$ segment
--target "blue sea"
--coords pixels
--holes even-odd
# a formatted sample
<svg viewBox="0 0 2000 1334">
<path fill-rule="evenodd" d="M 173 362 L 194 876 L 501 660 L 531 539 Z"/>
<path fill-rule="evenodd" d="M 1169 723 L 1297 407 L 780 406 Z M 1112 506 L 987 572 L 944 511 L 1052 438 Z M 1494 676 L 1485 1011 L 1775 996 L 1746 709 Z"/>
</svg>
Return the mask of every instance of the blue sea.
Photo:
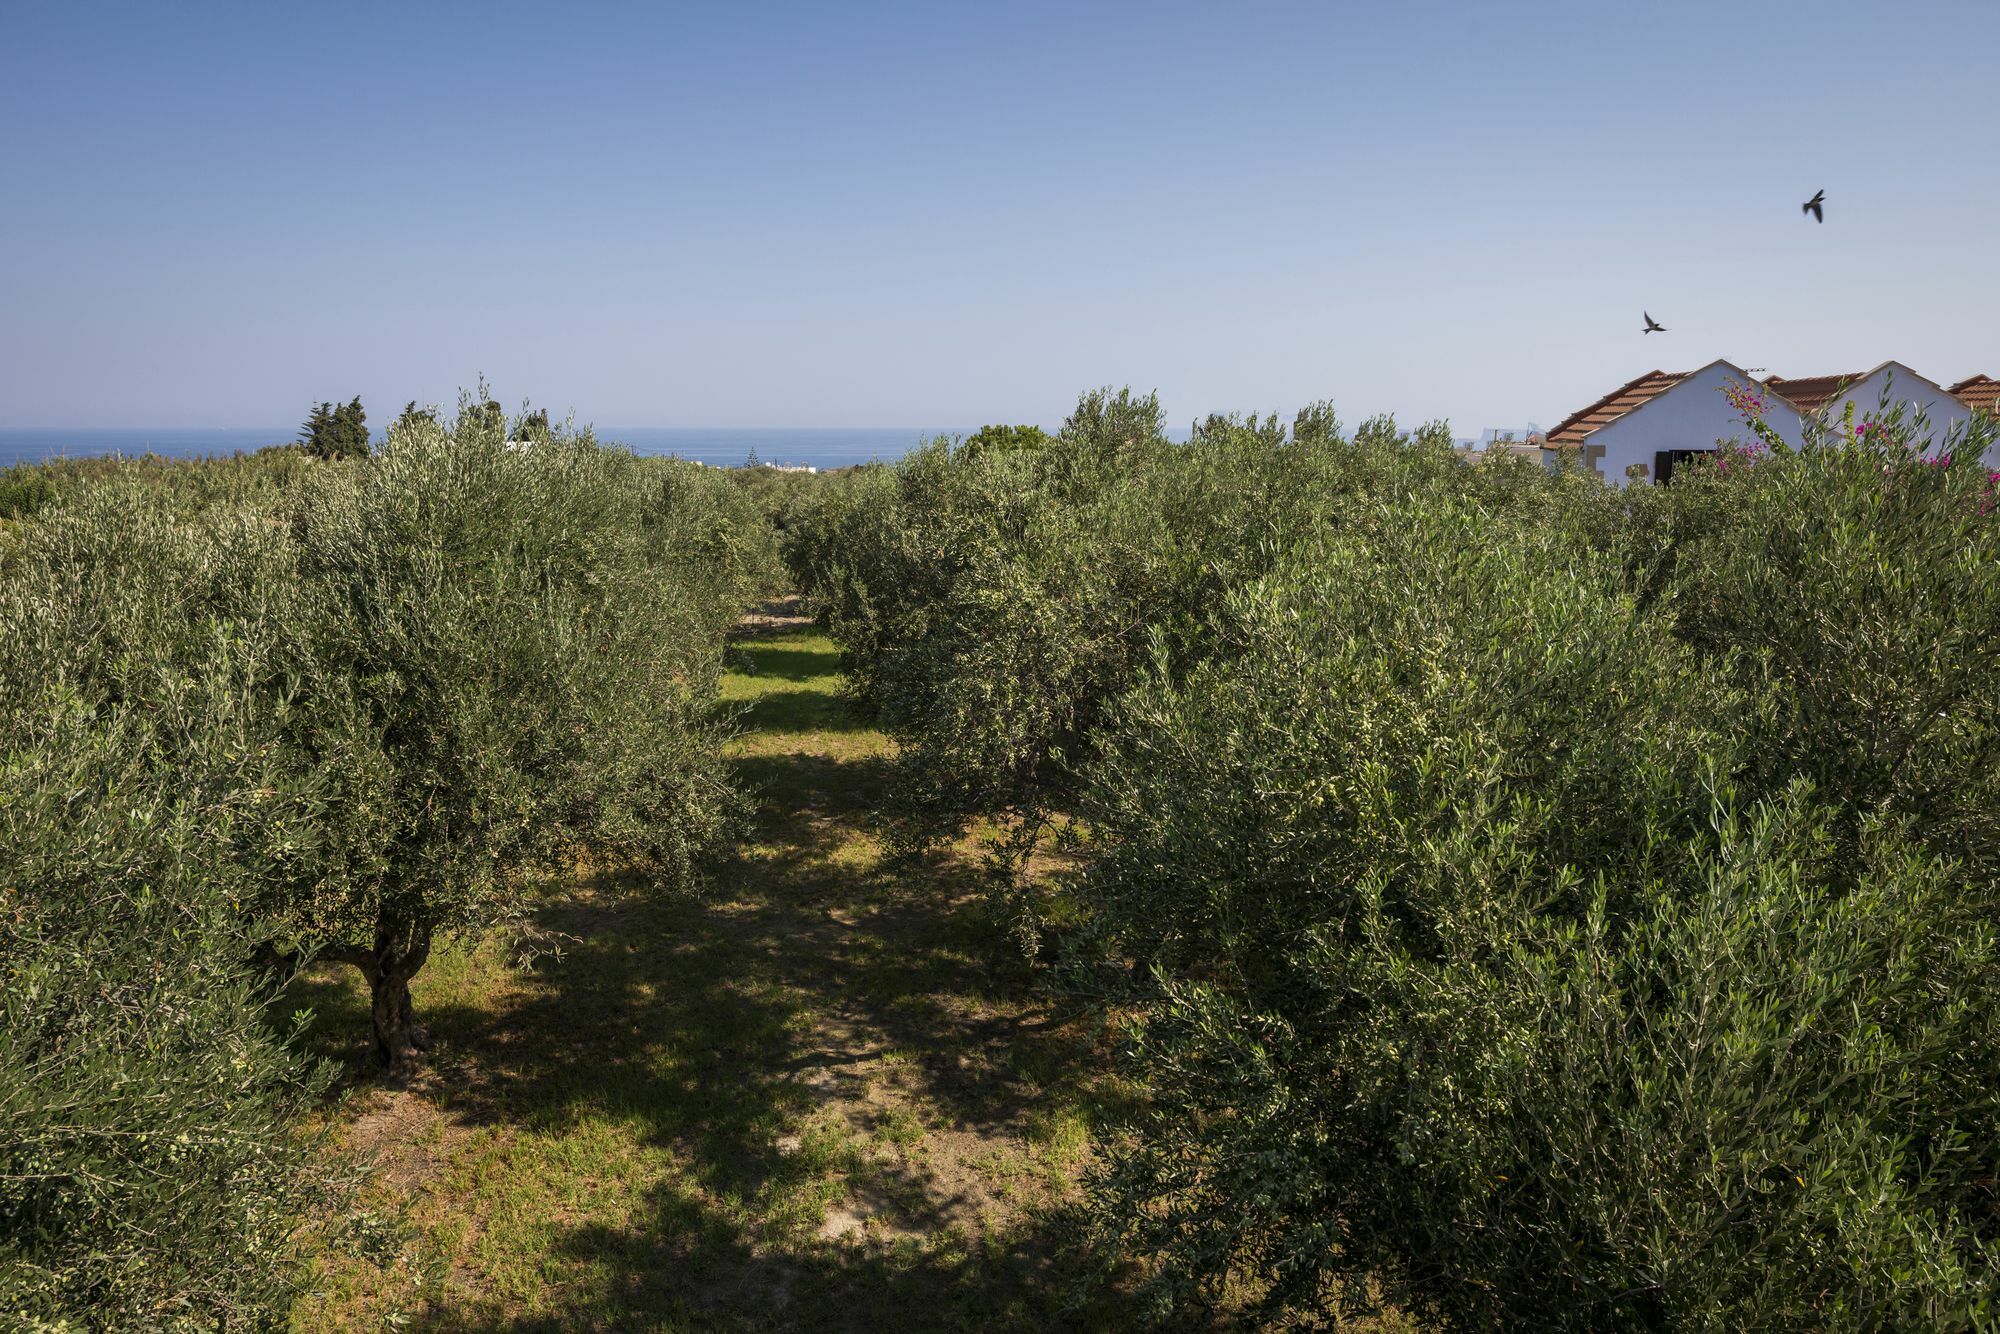
<svg viewBox="0 0 2000 1334">
<path fill-rule="evenodd" d="M 879 460 L 891 463 L 924 441 L 941 434 L 965 434 L 965 428 L 731 428 L 621 427 L 596 429 L 599 440 L 623 444 L 643 455 L 671 455 L 721 466 L 739 466 L 753 455 L 762 463 L 812 466 L 823 470 Z M 295 440 L 298 428 L 42 428 L 0 427 L 0 467 L 61 457 L 81 458 L 117 454 L 192 458 L 246 452 Z"/>
</svg>

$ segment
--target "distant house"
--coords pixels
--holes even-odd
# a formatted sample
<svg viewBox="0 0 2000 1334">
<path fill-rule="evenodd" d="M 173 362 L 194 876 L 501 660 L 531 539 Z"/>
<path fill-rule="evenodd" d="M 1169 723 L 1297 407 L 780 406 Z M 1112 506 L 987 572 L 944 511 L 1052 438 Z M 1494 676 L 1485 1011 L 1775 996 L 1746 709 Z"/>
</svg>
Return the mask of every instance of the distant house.
<svg viewBox="0 0 2000 1334">
<path fill-rule="evenodd" d="M 1491 460 L 1508 457 L 1520 457 L 1539 462 L 1542 458 L 1545 442 L 1543 436 L 1535 432 L 1531 432 L 1517 439 L 1512 433 L 1500 434 L 1486 443 L 1480 452 L 1482 460 Z"/>
<path fill-rule="evenodd" d="M 1983 413 L 1989 417 L 2000 419 L 2000 381 L 1991 376 L 1979 374 L 1949 386 L 1949 392 L 1976 413 Z"/>
<path fill-rule="evenodd" d="M 1572 415 L 1547 434 L 1543 454 L 1550 464 L 1572 458 L 1619 486 L 1630 480 L 1668 481 L 1675 467 L 1716 450 L 1720 441 L 1753 441 L 1745 413 L 1753 414 L 1790 445 L 1802 442 L 1806 417 L 1821 414 L 1838 423 L 1852 403 L 1856 424 L 1866 422 L 1885 401 L 1927 414 L 1934 438 L 1969 421 L 1976 409 L 2000 417 L 2000 381 L 1979 375 L 1946 389 L 1899 362 L 1887 361 L 1867 371 L 1807 377 L 1770 376 L 1760 381 L 1729 361 L 1719 360 L 1691 372 L 1649 371 Z M 2000 465 L 2000 443 L 1987 453 L 1989 466 Z"/>
<path fill-rule="evenodd" d="M 1452 447 L 1452 453 L 1467 464 L 1491 464 L 1503 458 L 1523 458 L 1535 464 L 1542 461 L 1542 429 L 1531 425 L 1521 432 L 1487 429 L 1477 442 L 1462 440 Z"/>
<path fill-rule="evenodd" d="M 1747 404 L 1788 443 L 1799 444 L 1804 434 L 1800 411 L 1782 396 L 1764 391 L 1748 372 L 1724 359 L 1686 372 L 1649 371 L 1566 418 L 1544 438 L 1542 455 L 1552 464 L 1567 457 L 1584 464 L 1616 486 L 1631 480 L 1666 481 L 1676 466 L 1697 455 L 1713 453 L 1719 440 L 1753 440 L 1740 404 Z"/>
<path fill-rule="evenodd" d="M 1545 432 L 1538 424 L 1531 422 L 1524 427 L 1516 428 L 1506 428 L 1488 427 L 1481 431 L 1476 448 L 1484 449 L 1497 444 L 1521 444 L 1542 438 Z"/>
<path fill-rule="evenodd" d="M 1848 374 L 1792 378 L 1769 376 L 1763 383 L 1806 414 L 1824 412 L 1830 421 L 1839 422 L 1851 402 L 1856 423 L 1865 422 L 1885 401 L 1902 407 L 1911 416 L 1922 410 L 1928 417 L 1934 436 L 1941 437 L 1947 430 L 1968 422 L 1973 410 L 1955 394 L 1899 362 L 1885 361 L 1871 370 Z"/>
<path fill-rule="evenodd" d="M 1483 433 L 1481 443 L 1463 442 L 1454 446 L 1454 454 L 1464 462 L 1475 465 L 1493 462 L 1504 458 L 1517 457 L 1540 463 L 1543 458 L 1543 438 L 1538 429 L 1531 425 L 1518 435 L 1515 431 L 1490 429 Z"/>
</svg>

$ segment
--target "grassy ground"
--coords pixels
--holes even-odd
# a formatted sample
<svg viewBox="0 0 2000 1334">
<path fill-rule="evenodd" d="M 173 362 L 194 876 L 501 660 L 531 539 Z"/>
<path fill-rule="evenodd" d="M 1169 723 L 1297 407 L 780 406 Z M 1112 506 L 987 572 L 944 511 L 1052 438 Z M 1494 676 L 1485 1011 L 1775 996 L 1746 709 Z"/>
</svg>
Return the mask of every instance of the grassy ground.
<svg viewBox="0 0 2000 1334">
<path fill-rule="evenodd" d="M 293 1322 L 299 1329 L 982 1329 L 1060 1326 L 1061 1210 L 1089 1153 L 1094 1101 L 1105 1093 L 1083 1039 L 1044 1013 L 1028 966 L 1010 954 L 980 907 L 973 861 L 955 856 L 921 867 L 889 866 L 868 821 L 889 745 L 840 700 L 831 644 L 797 632 L 742 643 L 724 693 L 747 709 L 733 763 L 759 799 L 753 835 L 699 903 L 612 878 L 581 884 L 537 911 L 538 925 L 566 936 L 563 956 L 520 972 L 497 939 L 441 954 L 419 978 L 415 996 L 440 1042 L 432 1073 L 408 1091 L 363 1086 L 338 1110 L 340 1143 L 379 1160 L 369 1200 L 381 1219 L 379 1255 L 331 1259 Z M 358 1064 L 367 1027 L 361 990 L 349 975 L 328 971 L 299 985 L 328 1053 Z"/>
</svg>

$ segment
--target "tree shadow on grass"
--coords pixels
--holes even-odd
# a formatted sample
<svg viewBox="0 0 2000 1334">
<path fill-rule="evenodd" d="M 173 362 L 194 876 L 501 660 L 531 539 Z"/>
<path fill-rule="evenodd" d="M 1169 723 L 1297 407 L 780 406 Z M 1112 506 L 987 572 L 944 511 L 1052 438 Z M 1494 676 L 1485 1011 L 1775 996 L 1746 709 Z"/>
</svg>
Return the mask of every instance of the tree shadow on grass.
<svg viewBox="0 0 2000 1334">
<path fill-rule="evenodd" d="M 734 760 L 738 780 L 757 796 L 757 830 L 700 900 L 656 892 L 632 877 L 604 877 L 534 909 L 533 924 L 565 945 L 528 976 L 508 971 L 498 951 L 446 954 L 418 979 L 418 1005 L 439 1041 L 433 1073 L 412 1095 L 457 1138 L 443 1151 L 412 1150 L 400 1176 L 446 1173 L 421 1185 L 455 1272 L 416 1323 L 436 1330 L 1117 1328 L 1115 1311 L 1072 1313 L 1063 1305 L 1077 1253 L 1060 1160 L 1039 1156 L 1047 1127 L 1098 1095 L 1089 1038 L 1047 1014 L 1036 973 L 992 926 L 976 871 L 951 861 L 884 863 L 867 827 L 889 774 L 880 744 L 783 736 L 791 730 L 859 731 L 846 707 L 825 688 L 831 652 L 782 641 L 735 645 L 758 676 L 802 683 L 750 702 L 765 737 Z M 366 1053 L 367 1010 L 351 977 L 313 973 L 287 996 L 320 1012 L 316 1051 L 353 1062 Z"/>
<path fill-rule="evenodd" d="M 822 690 L 801 688 L 788 690 L 772 690 L 759 695 L 737 715 L 740 726 L 752 731 L 803 733 L 857 733 L 870 730 L 870 724 L 858 717 L 845 701 Z"/>
<path fill-rule="evenodd" d="M 760 834 L 700 901 L 656 893 L 630 878 L 607 877 L 535 911 L 535 925 L 565 940 L 564 954 L 483 998 L 419 1003 L 440 1044 L 424 1095 L 460 1129 L 496 1139 L 488 1172 L 528 1174 L 537 1221 L 489 1216 L 478 1226 L 516 1274 L 510 1282 L 464 1281 L 420 1318 L 434 1329 L 550 1330 L 575 1328 L 966 1329 L 1062 1327 L 1069 1221 L 1056 1209 L 1010 1207 L 970 1153 L 949 1172 L 923 1153 L 890 1151 L 902 1119 L 920 1113 L 934 1142 L 1019 1147 L 1041 1107 L 1082 1080 L 1083 1042 L 1043 1013 L 1033 971 L 992 931 L 963 869 L 894 867 L 854 851 L 854 823 L 828 815 L 864 809 L 882 762 L 803 755 L 744 757 L 740 766 L 774 792 Z M 331 1055 L 343 1032 L 365 1039 L 367 1017 L 345 978 L 303 979 L 299 997 L 319 1007 Z M 539 1295 L 522 1291 L 542 1266 L 555 1277 Z M 548 1199 L 567 1192 L 583 1203 L 550 1210 Z"/>
<path fill-rule="evenodd" d="M 468 1036 L 479 1048 L 453 1081 L 452 1112 L 477 1123 L 513 1123 L 553 1136 L 594 1118 L 629 1126 L 645 1144 L 670 1149 L 675 1166 L 625 1222 L 582 1219 L 550 1239 L 549 1256 L 585 1282 L 566 1284 L 557 1309 L 525 1317 L 509 1304 L 436 1313 L 438 1327 L 534 1330 L 584 1327 L 818 1329 L 1051 1327 L 1060 1322 L 1062 1221 L 1050 1215 L 984 1233 L 981 1200 L 937 1179 L 919 1162 L 862 1160 L 874 1129 L 864 1117 L 819 1145 L 800 1131 L 830 1098 L 865 1107 L 869 1075 L 891 1051 L 915 1054 L 899 1067 L 947 1126 L 997 1132 L 1017 1130 L 1041 1095 L 1012 1064 L 1013 1047 L 1050 1037 L 1039 1017 L 977 1012 L 991 983 L 976 956 L 942 939 L 929 948 L 836 928 L 819 899 L 728 903 L 708 912 L 609 891 L 593 909 L 551 908 L 543 924 L 581 939 L 526 1000 Z M 821 1238 L 830 1207 L 860 1232 L 864 1216 L 882 1224 L 864 1239 Z M 458 1015 L 437 1020 L 455 1032 Z"/>
<path fill-rule="evenodd" d="M 730 665 L 746 675 L 765 680 L 774 679 L 797 683 L 829 680 L 837 674 L 836 657 L 830 647 L 800 646 L 794 641 L 763 642 L 748 640 L 732 642 L 729 646 Z"/>
<path fill-rule="evenodd" d="M 889 763 L 879 756 L 842 760 L 811 753 L 740 755 L 732 763 L 738 785 L 758 802 L 762 838 L 786 840 L 801 836 L 801 828 L 814 817 L 833 815 L 849 817 L 849 824 L 866 825 L 880 804 L 889 780 Z M 851 837 L 850 829 L 828 831 L 832 838 Z"/>
<path fill-rule="evenodd" d="M 974 1240 L 955 1234 L 920 1251 L 891 1243 L 864 1247 L 833 1244 L 778 1256 L 746 1243 L 738 1232 L 684 1195 L 664 1191 L 654 1196 L 648 1229 L 620 1231 L 586 1224 L 562 1242 L 563 1255 L 588 1257 L 599 1269 L 603 1282 L 587 1302 L 560 1311 L 529 1315 L 467 1310 L 430 1325 L 434 1329 L 492 1331 L 496 1334 L 548 1334 L 576 1328 L 777 1331 L 958 1331 L 1112 1329 L 1126 1327 L 1108 1302 L 1069 1309 L 1058 1295 L 1073 1288 L 1060 1259 L 1072 1225 L 1060 1217 L 1006 1238 Z"/>
</svg>

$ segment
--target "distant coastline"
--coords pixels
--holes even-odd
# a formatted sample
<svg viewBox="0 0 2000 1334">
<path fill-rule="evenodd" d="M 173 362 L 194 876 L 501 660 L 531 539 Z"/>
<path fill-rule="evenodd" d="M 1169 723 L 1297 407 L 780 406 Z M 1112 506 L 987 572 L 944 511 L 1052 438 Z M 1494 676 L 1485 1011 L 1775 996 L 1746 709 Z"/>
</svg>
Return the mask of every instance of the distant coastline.
<svg viewBox="0 0 2000 1334">
<path fill-rule="evenodd" d="M 754 454 L 759 462 L 808 465 L 822 469 L 844 467 L 876 460 L 892 462 L 934 436 L 964 434 L 968 428 L 750 428 L 600 427 L 595 431 L 600 440 L 623 444 L 642 455 L 673 455 L 720 466 L 740 466 Z M 297 428 L 160 428 L 0 427 L 0 468 L 64 457 L 77 458 L 119 454 L 190 458 L 247 452 L 296 440 Z"/>
</svg>

